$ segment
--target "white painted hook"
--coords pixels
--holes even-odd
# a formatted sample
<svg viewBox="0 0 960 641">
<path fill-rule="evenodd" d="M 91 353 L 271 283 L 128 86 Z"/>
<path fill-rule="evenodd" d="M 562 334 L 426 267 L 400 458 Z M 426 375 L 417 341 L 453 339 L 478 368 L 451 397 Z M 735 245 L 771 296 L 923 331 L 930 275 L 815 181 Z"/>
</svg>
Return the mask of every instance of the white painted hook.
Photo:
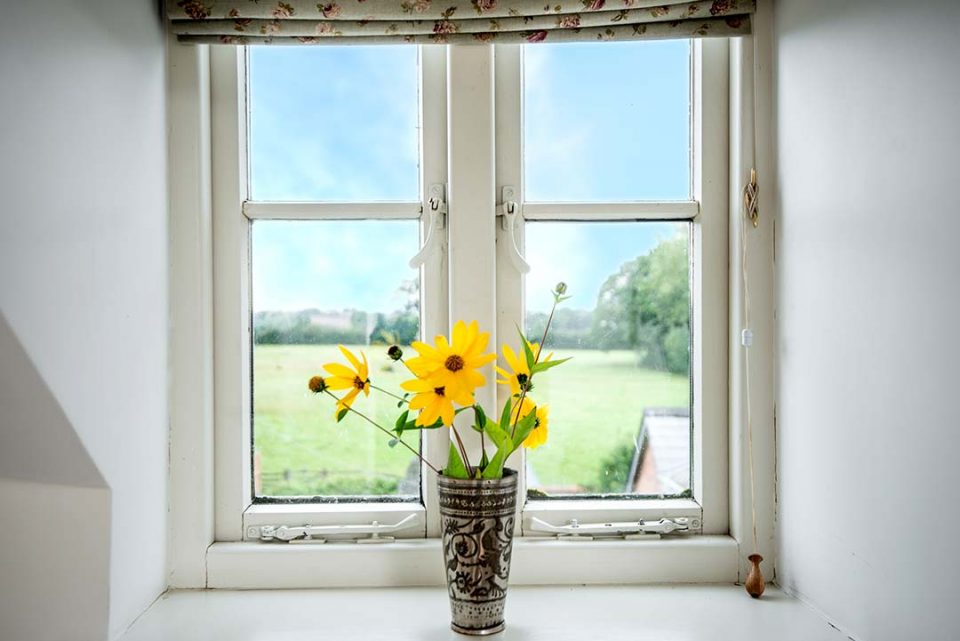
<svg viewBox="0 0 960 641">
<path fill-rule="evenodd" d="M 501 207 L 504 223 L 504 227 L 509 238 L 508 253 L 511 261 L 515 267 L 520 273 L 525 274 L 530 271 L 530 266 L 523 257 L 519 249 L 516 238 L 516 225 L 520 210 L 519 206 L 515 201 L 507 199 L 514 194 L 512 188 L 504 188 L 504 197 Z"/>
<path fill-rule="evenodd" d="M 444 197 L 444 186 L 439 184 L 431 185 L 430 191 L 431 195 L 423 209 L 423 213 L 427 216 L 427 234 L 423 245 L 419 252 L 409 260 L 409 266 L 414 269 L 418 269 L 435 255 L 439 251 L 442 241 L 442 231 L 445 225 L 446 205 Z"/>
</svg>

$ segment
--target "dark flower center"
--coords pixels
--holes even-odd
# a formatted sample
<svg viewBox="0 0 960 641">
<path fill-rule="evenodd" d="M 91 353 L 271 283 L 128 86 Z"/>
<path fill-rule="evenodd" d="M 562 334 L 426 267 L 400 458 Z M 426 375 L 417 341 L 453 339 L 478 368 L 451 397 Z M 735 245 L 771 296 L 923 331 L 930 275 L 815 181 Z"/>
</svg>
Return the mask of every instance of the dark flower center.
<svg viewBox="0 0 960 641">
<path fill-rule="evenodd" d="M 441 386 L 442 387 L 438 387 L 434 388 L 434 393 L 439 396 L 444 396 L 445 394 L 445 387 Z"/>
<path fill-rule="evenodd" d="M 452 355 L 446 358 L 445 365 L 446 369 L 452 372 L 455 372 L 463 369 L 465 364 L 464 360 L 461 356 L 457 355 Z"/>
<path fill-rule="evenodd" d="M 353 383 L 354 387 L 362 391 L 364 388 L 367 381 L 362 380 L 359 376 L 356 376 Z"/>
</svg>

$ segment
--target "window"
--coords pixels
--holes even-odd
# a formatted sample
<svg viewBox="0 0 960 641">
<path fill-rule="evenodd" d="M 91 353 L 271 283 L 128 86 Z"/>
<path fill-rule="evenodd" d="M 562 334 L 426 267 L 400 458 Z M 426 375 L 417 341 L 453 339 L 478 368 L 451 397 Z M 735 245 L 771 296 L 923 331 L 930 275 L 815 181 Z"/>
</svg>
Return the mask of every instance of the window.
<svg viewBox="0 0 960 641">
<path fill-rule="evenodd" d="M 367 351 L 373 381 L 388 389 L 403 377 L 375 344 L 396 340 L 407 343 L 420 337 L 420 273 L 406 264 L 419 248 L 419 62 L 416 47 L 250 47 L 247 59 L 249 203 L 263 205 L 250 226 L 253 327 L 252 403 L 253 501 L 323 501 L 376 496 L 381 500 L 420 501 L 420 475 L 416 457 L 385 448 L 381 434 L 348 422 L 338 424 L 331 409 L 305 394 L 303 384 L 325 363 L 342 361 L 337 344 Z M 363 407 L 375 420 L 392 425 L 395 402 L 375 393 Z M 347 204 L 366 207 L 362 218 L 348 217 Z M 407 204 L 405 212 L 390 212 L 381 203 Z"/>
<path fill-rule="evenodd" d="M 521 522 L 523 535 L 542 535 L 536 523 L 678 517 L 713 523 L 704 531 L 725 531 L 725 422 L 726 261 L 726 107 L 705 118 L 704 106 L 725 104 L 726 44 L 721 42 L 653 42 L 519 46 L 475 47 L 263 47 L 213 51 L 214 94 L 215 290 L 217 317 L 217 527 L 230 540 L 255 537 L 260 525 L 413 523 L 394 537 L 436 536 L 435 484 L 413 456 L 355 418 L 336 423 L 331 405 L 307 393 L 305 381 L 336 356 L 338 342 L 363 349 L 385 387 L 400 376 L 382 355 L 388 342 L 446 333 L 453 319 L 476 320 L 496 333 L 496 347 L 516 344 L 516 325 L 533 335 L 543 328 L 545 295 L 559 279 L 567 281 L 575 298 L 561 311 L 549 349 L 576 359 L 546 380 L 537 400 L 551 406 L 551 441 L 538 450 L 520 453 L 507 464 L 521 470 L 526 497 Z M 445 463 L 448 435 L 436 429 L 409 443 L 439 468 Z M 382 396 L 362 408 L 387 420 L 396 404 Z M 497 393 L 492 374 L 477 398 L 491 406 Z M 408 262 L 426 243 L 423 263 L 417 271 Z M 703 65 L 710 65 L 720 79 L 703 83 Z"/>
</svg>

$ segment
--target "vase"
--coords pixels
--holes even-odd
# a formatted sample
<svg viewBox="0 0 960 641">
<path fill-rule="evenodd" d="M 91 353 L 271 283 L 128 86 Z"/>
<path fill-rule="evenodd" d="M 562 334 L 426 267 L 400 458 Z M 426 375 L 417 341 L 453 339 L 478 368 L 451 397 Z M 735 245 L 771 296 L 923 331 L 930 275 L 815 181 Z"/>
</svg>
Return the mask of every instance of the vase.
<svg viewBox="0 0 960 641">
<path fill-rule="evenodd" d="M 504 608 L 511 560 L 518 477 L 515 470 L 505 469 L 502 479 L 465 480 L 439 476 L 438 481 L 439 505 L 445 570 L 451 609 L 451 627 L 455 632 L 471 635 L 484 635 L 493 634 L 505 629 Z"/>
</svg>

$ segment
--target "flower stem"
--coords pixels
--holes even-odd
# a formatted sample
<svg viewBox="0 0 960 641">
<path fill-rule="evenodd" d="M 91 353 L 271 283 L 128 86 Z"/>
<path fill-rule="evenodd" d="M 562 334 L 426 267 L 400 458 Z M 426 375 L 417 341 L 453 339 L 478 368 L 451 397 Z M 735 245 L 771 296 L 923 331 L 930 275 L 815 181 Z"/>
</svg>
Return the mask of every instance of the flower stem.
<svg viewBox="0 0 960 641">
<path fill-rule="evenodd" d="M 460 450 L 462 459 L 467 469 L 469 477 L 473 478 L 474 474 L 472 465 L 471 465 L 464 445 L 458 432 L 455 427 L 456 426 L 451 425 L 451 429 L 454 435 Z"/>
<path fill-rule="evenodd" d="M 439 475 L 441 472 L 428 461 L 418 452 L 400 438 L 400 436 L 391 432 L 374 421 L 363 413 L 357 410 L 352 407 L 348 406 L 347 409 L 362 418 L 375 427 L 393 439 L 395 439 L 415 455 L 422 462 Z M 324 390 L 329 396 L 339 402 L 340 399 L 328 390 Z"/>
<path fill-rule="evenodd" d="M 407 399 L 401 397 L 387 390 L 375 385 L 374 386 L 371 382 L 370 386 L 371 388 L 381 392 L 390 396 L 404 403 L 408 403 Z"/>
<path fill-rule="evenodd" d="M 545 348 L 545 343 L 548 333 L 551 324 L 559 301 L 555 299 L 543 333 L 539 347 L 535 355 L 534 364 L 537 364 L 541 355 Z M 511 430 L 511 438 L 515 437 L 515 433 L 520 417 L 520 413 L 527 390 L 528 386 L 524 386 L 521 390 L 517 405 L 517 415 L 513 423 Z M 532 370 L 528 377 L 528 384 L 531 382 L 534 375 Z"/>
</svg>

